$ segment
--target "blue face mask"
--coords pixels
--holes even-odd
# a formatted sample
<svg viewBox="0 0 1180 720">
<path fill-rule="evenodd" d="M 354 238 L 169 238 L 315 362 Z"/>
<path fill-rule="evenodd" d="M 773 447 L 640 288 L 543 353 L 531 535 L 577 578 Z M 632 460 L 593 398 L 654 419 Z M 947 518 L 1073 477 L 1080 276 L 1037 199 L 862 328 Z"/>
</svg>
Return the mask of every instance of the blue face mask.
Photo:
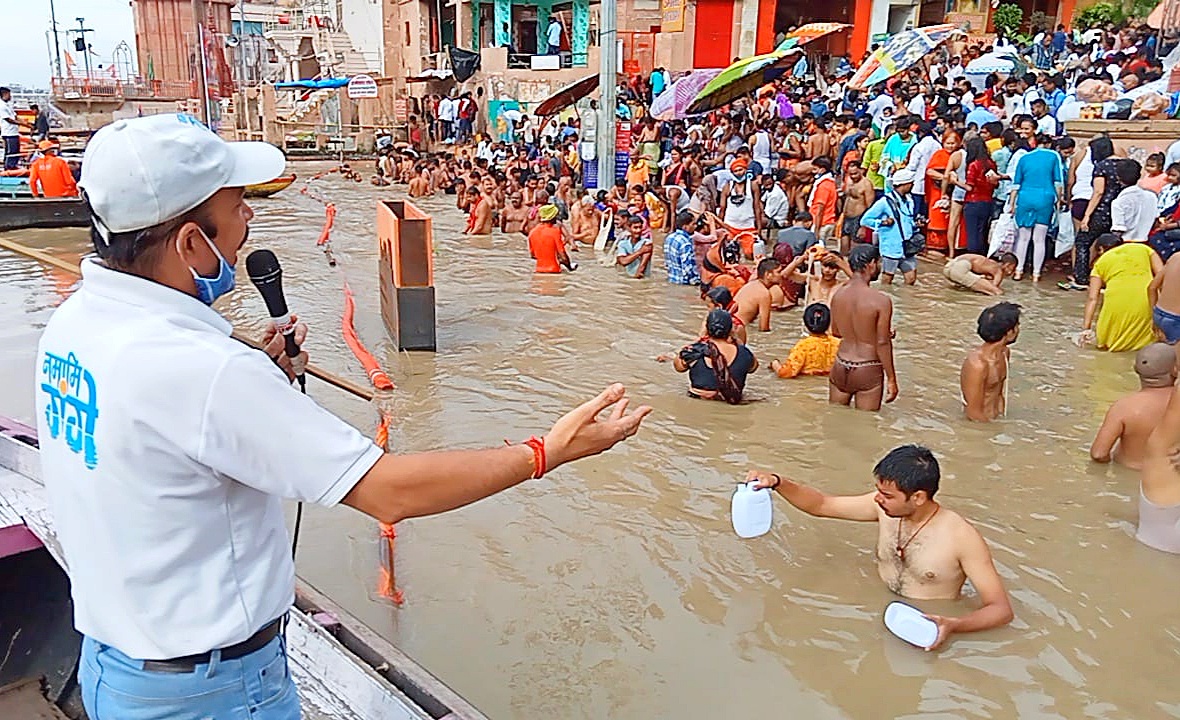
<svg viewBox="0 0 1180 720">
<path fill-rule="evenodd" d="M 198 230 L 205 241 L 217 256 L 219 260 L 218 274 L 213 278 L 207 278 L 202 276 L 190 266 L 190 270 L 195 283 L 198 299 L 206 305 L 211 305 L 217 299 L 233 290 L 235 286 L 235 267 L 226 260 L 217 247 L 199 227 Z"/>
</svg>

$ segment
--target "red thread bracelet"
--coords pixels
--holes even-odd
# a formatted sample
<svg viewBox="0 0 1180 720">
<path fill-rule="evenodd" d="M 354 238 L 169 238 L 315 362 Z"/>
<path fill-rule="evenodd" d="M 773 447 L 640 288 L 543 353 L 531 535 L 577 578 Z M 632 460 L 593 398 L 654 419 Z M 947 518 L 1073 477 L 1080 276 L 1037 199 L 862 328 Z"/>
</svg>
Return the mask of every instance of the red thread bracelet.
<svg viewBox="0 0 1180 720">
<path fill-rule="evenodd" d="M 534 461 L 535 471 L 531 479 L 540 479 L 546 473 L 547 465 L 544 438 L 540 438 L 533 436 L 523 443 L 532 449 L 534 456 Z"/>
<path fill-rule="evenodd" d="M 540 438 L 532 436 L 521 444 L 528 446 L 533 451 L 534 467 L 534 472 L 531 479 L 540 479 L 545 473 L 547 469 L 547 461 L 544 437 Z M 505 438 L 505 445 L 512 445 L 512 443 Z"/>
</svg>

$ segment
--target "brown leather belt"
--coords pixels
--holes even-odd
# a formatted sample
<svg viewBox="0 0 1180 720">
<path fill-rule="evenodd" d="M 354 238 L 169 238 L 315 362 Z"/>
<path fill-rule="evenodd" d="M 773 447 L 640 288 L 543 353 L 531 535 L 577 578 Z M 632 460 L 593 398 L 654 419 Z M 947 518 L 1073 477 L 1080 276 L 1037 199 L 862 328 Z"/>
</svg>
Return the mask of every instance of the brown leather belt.
<svg viewBox="0 0 1180 720">
<path fill-rule="evenodd" d="M 221 661 L 237 659 L 250 654 L 266 646 L 279 634 L 282 624 L 281 616 L 265 626 L 246 640 L 219 650 Z M 186 656 L 165 660 L 147 660 L 143 662 L 143 671 L 166 673 L 193 673 L 197 666 L 210 664 L 214 650 L 205 653 Z"/>
</svg>

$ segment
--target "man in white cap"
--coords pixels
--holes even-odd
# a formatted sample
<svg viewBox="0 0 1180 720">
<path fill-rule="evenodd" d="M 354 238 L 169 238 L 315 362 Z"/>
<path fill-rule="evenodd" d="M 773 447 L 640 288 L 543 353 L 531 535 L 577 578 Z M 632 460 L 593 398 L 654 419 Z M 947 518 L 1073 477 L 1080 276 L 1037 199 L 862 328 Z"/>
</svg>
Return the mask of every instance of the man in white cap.
<svg viewBox="0 0 1180 720">
<path fill-rule="evenodd" d="M 881 258 L 881 281 L 886 284 L 891 284 L 895 274 L 900 270 L 907 286 L 916 283 L 917 253 L 907 251 L 907 241 L 914 237 L 918 224 L 911 192 L 916 178 L 914 171 L 902 169 L 895 172 L 891 178 L 891 188 L 862 215 L 860 224 L 876 232 Z"/>
<path fill-rule="evenodd" d="M 299 718 L 299 700 L 288 671 L 280 628 L 294 598 L 294 568 L 280 500 L 287 498 L 327 505 L 346 504 L 387 523 L 453 509 L 495 493 L 575 459 L 603 451 L 636 431 L 649 408 L 627 412 L 623 386 L 615 385 L 559 420 L 544 437 L 496 449 L 393 456 L 289 386 L 293 368 L 280 351 L 281 337 L 264 354 L 230 338 L 231 325 L 209 306 L 234 288 L 234 273 L 253 213 L 242 197 L 244 186 L 280 176 L 285 162 L 279 149 L 264 143 L 226 143 L 190 116 L 169 114 L 114 122 L 97 132 L 86 150 L 81 185 L 93 213 L 93 239 L 98 258 L 83 262 L 83 285 L 52 316 L 39 343 L 36 385 L 43 476 L 71 579 L 76 627 L 84 636 L 78 676 L 88 714 L 107 718 L 238 719 Z M 613 404 L 609 418 L 596 417 Z"/>
</svg>

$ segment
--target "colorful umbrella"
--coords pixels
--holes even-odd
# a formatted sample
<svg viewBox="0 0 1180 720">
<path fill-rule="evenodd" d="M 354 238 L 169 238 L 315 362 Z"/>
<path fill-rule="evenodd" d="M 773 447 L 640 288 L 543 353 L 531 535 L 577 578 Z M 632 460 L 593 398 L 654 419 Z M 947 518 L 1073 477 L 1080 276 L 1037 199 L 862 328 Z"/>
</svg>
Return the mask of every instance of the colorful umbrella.
<svg viewBox="0 0 1180 720">
<path fill-rule="evenodd" d="M 677 80 L 667 89 L 654 100 L 650 109 L 650 115 L 658 120 L 665 121 L 681 119 L 690 116 L 687 112 L 688 107 L 707 83 L 721 73 L 722 69 L 700 69 L 691 71 Z"/>
<path fill-rule="evenodd" d="M 827 22 L 816 22 L 803 25 L 799 27 L 787 34 L 787 39 L 794 38 L 797 40 L 797 44 L 801 46 L 820 38 L 833 33 L 845 30 L 853 26 L 845 23 Z"/>
<path fill-rule="evenodd" d="M 757 90 L 761 86 L 773 81 L 787 72 L 794 66 L 802 52 L 798 47 L 785 50 L 781 50 L 740 60 L 727 67 L 706 84 L 686 110 L 691 114 L 704 113 L 721 107 L 740 97 Z"/>
<path fill-rule="evenodd" d="M 907 30 L 893 36 L 864 62 L 850 80 L 848 87 L 854 89 L 865 89 L 885 81 L 917 64 L 923 57 L 949 38 L 956 32 L 961 32 L 956 25 L 947 23 Z"/>
<path fill-rule="evenodd" d="M 994 72 L 1004 78 L 1013 75 L 1020 75 L 1027 71 L 1027 63 L 1016 54 L 1014 50 L 1008 49 L 1004 49 L 985 54 L 980 57 L 970 61 L 964 68 L 964 76 L 978 92 L 986 88 L 986 77 Z"/>
</svg>

